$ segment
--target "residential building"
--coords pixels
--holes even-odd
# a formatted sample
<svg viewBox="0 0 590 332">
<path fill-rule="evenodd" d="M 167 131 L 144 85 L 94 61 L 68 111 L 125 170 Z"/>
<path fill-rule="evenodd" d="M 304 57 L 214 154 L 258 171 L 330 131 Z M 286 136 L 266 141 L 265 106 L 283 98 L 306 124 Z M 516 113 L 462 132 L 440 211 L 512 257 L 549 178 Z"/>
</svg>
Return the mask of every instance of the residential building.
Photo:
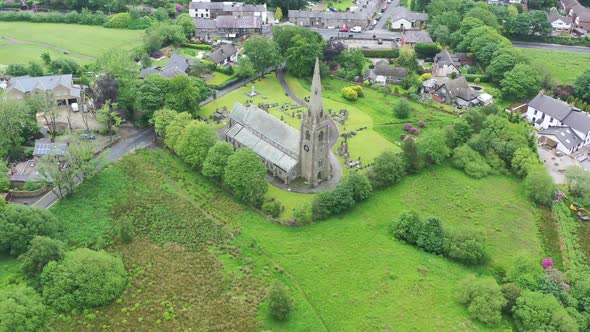
<svg viewBox="0 0 590 332">
<path fill-rule="evenodd" d="M 267 9 L 266 4 L 257 5 L 251 4 L 247 4 L 240 2 L 221 2 L 199 1 L 194 1 L 189 4 L 189 15 L 194 18 L 198 18 L 215 19 L 219 16 L 230 16 L 234 17 L 251 16 L 259 17 L 262 24 L 267 24 Z"/>
<path fill-rule="evenodd" d="M 451 76 L 454 74 L 458 76 L 461 74 L 460 67 L 461 69 L 461 64 L 456 56 L 451 55 L 448 50 L 444 49 L 433 58 L 432 73 L 433 76 L 442 77 Z"/>
<path fill-rule="evenodd" d="M 248 36 L 254 34 L 258 34 L 262 33 L 262 20 L 257 16 L 227 16 L 219 15 L 215 19 L 197 18 L 194 19 L 195 27 L 195 37 L 208 40 L 214 37 L 221 37 L 227 39 L 234 39 Z"/>
<path fill-rule="evenodd" d="M 177 75 L 187 75 L 189 72 L 191 67 L 194 66 L 194 60 L 190 58 L 177 54 L 173 54 L 164 66 L 155 65 L 148 68 L 142 69 L 140 73 L 140 78 L 143 78 L 148 75 L 153 74 L 157 74 L 163 76 L 167 78 L 171 78 Z"/>
<path fill-rule="evenodd" d="M 430 35 L 427 31 L 419 30 L 413 31 L 415 30 L 404 31 L 401 35 L 400 42 L 401 46 L 407 45 L 413 48 L 416 43 L 429 43 L 433 42 L 433 41 Z"/>
<path fill-rule="evenodd" d="M 506 6 L 516 4 L 514 5 L 519 5 L 526 6 L 528 2 L 527 0 L 488 0 L 487 3 L 491 5 L 500 5 L 498 6 L 504 5 Z"/>
<path fill-rule="evenodd" d="M 232 44 L 224 44 L 226 43 L 220 45 L 217 49 L 210 53 L 204 56 L 204 60 L 205 59 L 209 60 L 218 65 L 225 65 L 231 62 L 237 62 L 239 51 L 237 47 Z"/>
<path fill-rule="evenodd" d="M 414 29 L 419 30 L 423 24 L 427 23 L 428 19 L 428 14 L 424 13 L 413 12 L 403 6 L 399 6 L 394 8 L 391 14 L 391 29 L 396 30 L 412 30 Z"/>
<path fill-rule="evenodd" d="M 217 36 L 217 28 L 215 20 L 206 18 L 194 18 L 195 33 L 195 37 L 200 39 L 209 40 L 216 36 Z"/>
<path fill-rule="evenodd" d="M 555 32 L 560 33 L 568 33 L 571 31 L 573 20 L 571 16 L 564 16 L 557 13 L 551 14 L 552 13 L 547 13 L 547 17 L 552 26 L 552 30 Z"/>
<path fill-rule="evenodd" d="M 239 103 L 235 103 L 230 116 L 230 127 L 225 135 L 226 141 L 231 143 L 235 148 L 245 147 L 251 149 L 260 157 L 270 174 L 281 179 L 287 185 L 300 176 L 313 187 L 317 186 L 320 182 L 331 178 L 331 167 L 329 162 L 330 144 L 329 140 L 332 123 L 327 112 L 324 112 L 319 69 L 319 60 L 316 61 L 311 89 L 311 95 L 309 105 L 301 120 L 301 132 L 253 105 L 245 106 Z"/>
<path fill-rule="evenodd" d="M 403 78 L 405 78 L 408 74 L 407 68 L 390 66 L 388 62 L 384 60 L 379 60 L 375 65 L 373 69 L 369 69 L 365 72 L 364 79 L 369 81 L 374 84 L 384 86 L 387 84 L 399 84 Z"/>
<path fill-rule="evenodd" d="M 21 99 L 30 94 L 37 93 L 47 94 L 53 98 L 58 105 L 69 105 L 73 103 L 79 103 L 81 91 L 80 86 L 73 84 L 73 79 L 71 74 L 64 75 L 59 75 L 35 77 L 25 76 L 11 78 L 6 89 L 7 96 L 18 99 Z"/>
<path fill-rule="evenodd" d="M 572 18 L 574 27 L 581 28 L 587 31 L 590 30 L 590 8 L 585 7 L 580 4 L 577 0 L 560 0 L 557 5 L 559 11 L 563 14 Z"/>
<path fill-rule="evenodd" d="M 459 77 L 451 80 L 447 79 L 442 79 L 438 80 L 434 91 L 431 95 L 432 100 L 441 103 L 452 104 L 456 104 L 457 106 L 464 107 L 479 105 L 482 103 L 478 99 L 479 93 L 470 87 L 464 76 Z"/>
<path fill-rule="evenodd" d="M 540 93 L 528 103 L 527 116 L 527 120 L 540 130 L 538 134 L 540 138 L 545 137 L 542 142 L 547 143 L 551 140 L 558 149 L 566 153 L 571 153 L 577 151 L 582 147 L 590 144 L 590 115 L 572 107 L 565 102 Z"/>
<path fill-rule="evenodd" d="M 366 17 L 349 12 L 324 12 L 300 10 L 289 10 L 289 22 L 299 26 L 320 28 L 337 27 L 344 27 L 342 26 L 350 27 L 359 26 L 364 29 L 366 29 L 370 22 Z"/>
</svg>

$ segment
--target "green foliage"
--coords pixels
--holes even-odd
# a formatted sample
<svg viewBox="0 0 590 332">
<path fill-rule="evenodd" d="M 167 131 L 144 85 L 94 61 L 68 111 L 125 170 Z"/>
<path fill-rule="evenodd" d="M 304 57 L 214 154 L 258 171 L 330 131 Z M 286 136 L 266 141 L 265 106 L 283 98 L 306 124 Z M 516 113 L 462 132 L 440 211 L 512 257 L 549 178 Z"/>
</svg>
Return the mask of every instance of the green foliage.
<svg viewBox="0 0 590 332">
<path fill-rule="evenodd" d="M 266 173 L 266 169 L 260 160 L 257 154 L 248 149 L 239 149 L 229 157 L 224 173 L 224 182 L 235 194 L 239 198 L 247 204 L 256 207 L 260 207 L 263 202 L 264 195 L 268 189 L 268 185 L 265 178 Z"/>
<path fill-rule="evenodd" d="M 111 134 L 122 124 L 123 120 L 119 114 L 117 110 L 117 104 L 111 104 L 107 103 L 96 112 L 96 120 L 100 123 L 104 125 L 107 133 Z"/>
<path fill-rule="evenodd" d="M 191 166 L 198 169 L 202 167 L 210 148 L 214 145 L 217 139 L 217 135 L 212 127 L 201 121 L 193 120 L 188 123 L 174 148 L 175 152 L 186 162 Z"/>
<path fill-rule="evenodd" d="M 121 259 L 102 251 L 98 252 L 83 247 L 67 253 L 61 262 L 50 261 L 44 269 L 41 275 L 41 283 L 43 287 L 43 297 L 45 302 L 55 310 L 61 312 L 69 312 L 73 309 L 83 309 L 106 305 L 118 298 L 123 291 L 127 283 L 127 273 Z"/>
<path fill-rule="evenodd" d="M 51 317 L 50 310 L 43 304 L 40 296 L 36 293 L 34 289 L 24 285 L 11 285 L 7 287 L 0 289 L 0 331 L 48 331 L 47 324 Z"/>
<path fill-rule="evenodd" d="M 0 252 L 7 253 L 13 256 L 17 256 L 26 252 L 30 245 L 31 240 L 36 236 L 48 236 L 53 237 L 59 234 L 60 229 L 56 219 L 49 211 L 29 206 L 11 204 L 3 208 L 0 212 Z"/>
<path fill-rule="evenodd" d="M 441 51 L 441 47 L 440 44 L 436 43 L 416 43 L 414 47 L 414 49 L 419 58 L 424 58 L 429 57 L 433 58 L 435 55 Z"/>
<path fill-rule="evenodd" d="M 280 60 L 279 49 L 277 43 L 269 38 L 264 36 L 254 35 L 247 39 L 247 40 L 244 44 L 244 55 L 246 55 L 256 71 L 264 74 L 270 68 L 279 64 Z"/>
<path fill-rule="evenodd" d="M 178 113 L 176 111 L 168 109 L 161 109 L 154 112 L 153 117 L 149 120 L 150 124 L 154 125 L 154 128 L 157 136 L 163 139 L 165 138 L 166 130 L 167 126 L 173 121 Z"/>
<path fill-rule="evenodd" d="M 578 76 L 577 77 L 574 83 L 574 92 L 577 97 L 585 100 L 590 103 L 590 70 L 588 70 Z"/>
<path fill-rule="evenodd" d="M 407 243 L 412 244 L 416 244 L 422 228 L 423 224 L 422 220 L 419 218 L 418 214 L 413 211 L 404 211 L 400 216 L 397 222 L 394 223 L 392 227 L 392 233 L 394 237 Z"/>
<path fill-rule="evenodd" d="M 205 82 L 203 80 L 183 75 L 177 75 L 168 80 L 168 89 L 165 95 L 165 106 L 178 112 L 183 112 L 194 113 L 199 107 L 199 103 L 207 98 L 208 94 L 208 89 Z"/>
<path fill-rule="evenodd" d="M 344 182 L 347 186 L 351 188 L 354 201 L 356 202 L 360 202 L 367 199 L 372 195 L 373 189 L 370 181 L 366 175 L 357 172 L 351 174 L 346 178 Z"/>
<path fill-rule="evenodd" d="M 358 94 L 356 90 L 352 87 L 345 87 L 341 89 L 341 95 L 346 99 L 352 101 L 356 100 L 358 98 Z"/>
<path fill-rule="evenodd" d="M 74 61 L 70 59 L 65 59 L 57 59 L 50 62 L 49 68 L 49 72 L 54 75 L 69 74 L 79 74 L 80 70 L 80 66 Z"/>
<path fill-rule="evenodd" d="M 590 173 L 578 166 L 572 166 L 567 168 L 565 173 L 568 185 L 568 190 L 570 195 L 574 196 L 578 203 L 584 205 L 590 205 Z"/>
<path fill-rule="evenodd" d="M 267 297 L 269 304 L 269 312 L 272 318 L 279 321 L 284 321 L 288 320 L 293 307 L 292 299 L 291 298 L 286 287 L 282 284 L 275 282 L 271 287 L 268 293 Z"/>
<path fill-rule="evenodd" d="M 273 199 L 272 200 L 266 201 L 262 204 L 262 210 L 265 214 L 269 215 L 274 218 L 278 217 L 284 209 L 284 207 L 281 203 L 280 201 Z"/>
<path fill-rule="evenodd" d="M 423 162 L 419 154 L 415 139 L 410 136 L 403 141 L 402 146 L 403 155 L 406 162 L 406 168 L 409 173 L 415 173 L 419 171 L 422 167 Z"/>
<path fill-rule="evenodd" d="M 348 79 L 352 79 L 363 74 L 362 70 L 366 62 L 364 54 L 359 50 L 348 50 L 350 51 L 345 51 L 336 57 L 336 62 L 339 63 L 344 74 L 343 76 Z"/>
<path fill-rule="evenodd" d="M 552 177 L 548 173 L 547 169 L 542 165 L 538 165 L 530 168 L 524 182 L 526 192 L 529 198 L 535 203 L 549 206 L 554 196 L 555 189 Z"/>
<path fill-rule="evenodd" d="M 0 158 L 4 158 L 12 151 L 38 132 L 38 124 L 35 115 L 38 111 L 45 111 L 45 109 L 36 109 L 31 105 L 34 103 L 24 102 L 21 100 L 7 100 L 5 101 L 0 101 L 0 131 Z M 41 98 L 31 97 L 26 101 L 34 101 Z"/>
<path fill-rule="evenodd" d="M 472 177 L 477 178 L 481 178 L 486 176 L 491 173 L 491 168 L 486 162 L 484 158 L 476 151 L 467 145 L 463 145 L 458 147 L 453 151 L 453 155 L 452 162 L 454 166 L 465 171 L 466 174 Z"/>
<path fill-rule="evenodd" d="M 111 16 L 108 22 L 109 27 L 120 29 L 127 28 L 133 19 L 129 13 L 119 13 L 112 16 Z"/>
<path fill-rule="evenodd" d="M 526 177 L 530 169 L 539 164 L 538 156 L 527 147 L 523 147 L 517 149 L 514 153 L 511 163 L 513 173 L 520 177 Z"/>
<path fill-rule="evenodd" d="M 504 313 L 512 313 L 513 308 L 516 303 L 516 301 L 520 296 L 522 292 L 521 288 L 516 285 L 516 284 L 511 283 L 508 283 L 501 285 L 502 293 L 507 302 L 503 309 Z"/>
<path fill-rule="evenodd" d="M 18 258 L 22 261 L 22 271 L 28 278 L 35 279 L 40 275 L 46 265 L 51 261 L 59 261 L 63 259 L 65 253 L 64 249 L 66 245 L 61 241 L 44 236 L 35 236 L 30 243 L 30 249 Z"/>
<path fill-rule="evenodd" d="M 163 97 L 168 90 L 168 84 L 169 80 L 160 75 L 152 74 L 154 75 L 147 75 L 141 82 L 136 92 L 135 104 L 138 109 L 143 112 L 147 119 L 151 119 L 153 112 L 164 107 L 165 101 Z"/>
<path fill-rule="evenodd" d="M 524 257 L 519 257 L 515 262 L 512 268 L 509 272 L 506 278 L 509 282 L 513 283 L 523 289 L 537 290 L 541 281 L 543 274 L 542 268 L 540 264 Z"/>
<path fill-rule="evenodd" d="M 445 133 L 441 130 L 431 130 L 422 136 L 418 144 L 418 151 L 424 156 L 427 163 L 432 164 L 438 164 L 442 163 L 445 159 L 449 157 L 451 153 L 451 151 L 447 145 L 445 137 Z"/>
<path fill-rule="evenodd" d="M 176 46 L 181 45 L 187 42 L 186 24 L 186 20 L 182 26 L 182 21 L 176 25 L 169 22 L 161 22 L 151 25 L 146 31 L 144 39 L 145 48 L 148 52 L 159 48 L 162 46 L 174 45 Z M 160 41 L 160 47 L 157 47 L 156 41 Z"/>
<path fill-rule="evenodd" d="M 577 323 L 570 317 L 566 311 L 553 296 L 537 292 L 524 291 L 521 296 L 517 299 L 516 304 L 513 309 L 513 315 L 516 327 L 522 331 L 535 331 L 546 330 L 565 332 L 578 331 Z"/>
<path fill-rule="evenodd" d="M 520 99 L 530 97 L 536 94 L 540 89 L 541 82 L 535 69 L 526 64 L 516 64 L 513 69 L 505 73 L 505 77 L 500 84 L 504 95 L 511 98 Z"/>
<path fill-rule="evenodd" d="M 485 246 L 485 242 L 483 236 L 480 234 L 472 232 L 459 231 L 447 235 L 445 242 L 445 251 L 449 258 L 460 262 L 466 265 L 481 265 L 486 263 L 489 259 Z"/>
<path fill-rule="evenodd" d="M 184 33 L 187 38 L 191 38 L 193 36 L 195 29 L 195 25 L 193 19 L 186 13 L 182 13 L 184 14 L 179 15 L 175 23 L 176 25 L 181 26 Z"/>
<path fill-rule="evenodd" d="M 341 213 L 353 207 L 355 203 L 353 196 L 353 188 L 352 188 L 346 184 L 339 184 L 334 190 L 322 192 L 314 198 L 311 209 L 314 220 L 322 220 L 328 218 L 329 216 Z"/>
<path fill-rule="evenodd" d="M 164 125 L 164 122 L 169 122 L 165 128 L 165 140 L 164 138 L 165 145 L 171 149 L 174 149 L 177 144 L 182 136 L 187 125 L 192 121 L 192 115 L 186 112 L 182 112 L 175 115 L 174 119 L 163 121 L 162 125 Z"/>
<path fill-rule="evenodd" d="M 503 295 L 500 287 L 495 280 L 490 278 L 482 279 L 478 279 L 472 276 L 462 281 L 459 287 L 459 301 L 467 306 L 468 311 L 471 318 L 476 319 L 489 326 L 498 326 L 502 319 L 502 309 L 507 302 Z"/>
<path fill-rule="evenodd" d="M 395 48 L 394 49 L 388 50 L 361 50 L 361 51 L 365 57 L 370 58 L 395 58 L 399 56 L 399 49 Z"/>
<path fill-rule="evenodd" d="M 426 218 L 421 227 L 418 236 L 416 243 L 417 246 L 424 249 L 425 251 L 437 254 L 443 254 L 445 234 L 442 225 L 441 221 L 437 217 L 431 216 Z"/>
<path fill-rule="evenodd" d="M 277 7 L 276 11 L 275 12 L 275 20 L 281 21 L 281 20 L 283 16 L 282 11 L 280 7 Z"/>
<path fill-rule="evenodd" d="M 400 99 L 400 100 L 394 108 L 394 114 L 396 118 L 400 119 L 404 119 L 408 118 L 411 114 L 413 110 L 412 108 L 406 99 Z"/>
<path fill-rule="evenodd" d="M 297 34 L 293 36 L 286 53 L 286 63 L 289 73 L 297 77 L 311 76 L 313 73 L 316 58 L 321 58 L 323 54 L 324 44 L 323 39 L 318 39 L 315 34 Z"/>
<path fill-rule="evenodd" d="M 374 188 L 384 188 L 399 182 L 403 177 L 405 175 L 406 163 L 402 155 L 391 152 L 384 152 L 375 159 L 367 175 Z"/>
<path fill-rule="evenodd" d="M 224 142 L 216 142 L 209 150 L 208 152 L 202 168 L 202 174 L 206 176 L 219 179 L 223 176 L 225 167 L 226 167 L 229 157 L 233 154 L 234 150 L 232 145 L 228 143 Z"/>
</svg>

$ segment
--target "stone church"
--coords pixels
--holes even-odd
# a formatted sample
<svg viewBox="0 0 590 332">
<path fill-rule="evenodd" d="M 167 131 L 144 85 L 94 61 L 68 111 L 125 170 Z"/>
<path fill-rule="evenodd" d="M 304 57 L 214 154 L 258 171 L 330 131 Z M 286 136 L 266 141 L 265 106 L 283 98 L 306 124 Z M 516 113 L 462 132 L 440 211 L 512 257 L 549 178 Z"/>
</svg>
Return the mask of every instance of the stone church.
<svg viewBox="0 0 590 332">
<path fill-rule="evenodd" d="M 261 157 L 269 173 L 283 180 L 286 185 L 300 177 L 313 187 L 317 186 L 320 182 L 331 178 L 331 168 L 329 160 L 330 146 L 329 140 L 332 128 L 332 122 L 323 107 L 321 82 L 319 67 L 319 60 L 316 59 L 309 104 L 301 119 L 301 130 L 298 131 L 261 109 L 253 105 L 247 107 L 239 103 L 234 105 L 230 114 L 229 130 L 225 134 L 226 141 L 231 143 L 236 148 L 245 147 L 251 149 Z"/>
</svg>

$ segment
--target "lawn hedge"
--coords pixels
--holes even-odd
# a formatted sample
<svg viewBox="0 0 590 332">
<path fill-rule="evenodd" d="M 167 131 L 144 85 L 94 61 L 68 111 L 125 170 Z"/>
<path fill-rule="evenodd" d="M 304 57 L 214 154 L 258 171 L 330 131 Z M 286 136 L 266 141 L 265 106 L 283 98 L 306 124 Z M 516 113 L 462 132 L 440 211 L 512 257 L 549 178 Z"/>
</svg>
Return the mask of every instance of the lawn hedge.
<svg viewBox="0 0 590 332">
<path fill-rule="evenodd" d="M 362 50 L 362 52 L 365 57 L 372 58 L 395 58 L 399 56 L 399 50 L 397 49 L 392 49 L 390 50 Z"/>
<path fill-rule="evenodd" d="M 205 44 L 203 44 L 186 43 L 182 44 L 182 47 L 194 49 L 201 50 L 210 50 L 213 48 L 209 45 Z"/>
</svg>

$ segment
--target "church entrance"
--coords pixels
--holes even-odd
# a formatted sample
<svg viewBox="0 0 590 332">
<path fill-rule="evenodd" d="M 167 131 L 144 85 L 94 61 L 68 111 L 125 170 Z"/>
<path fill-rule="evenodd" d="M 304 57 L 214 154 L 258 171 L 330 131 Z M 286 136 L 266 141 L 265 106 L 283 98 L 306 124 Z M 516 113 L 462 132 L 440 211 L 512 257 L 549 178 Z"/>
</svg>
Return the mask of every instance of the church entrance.
<svg viewBox="0 0 590 332">
<path fill-rule="evenodd" d="M 318 180 L 321 180 L 322 178 L 322 173 L 320 172 L 318 172 L 317 177 Z"/>
</svg>

